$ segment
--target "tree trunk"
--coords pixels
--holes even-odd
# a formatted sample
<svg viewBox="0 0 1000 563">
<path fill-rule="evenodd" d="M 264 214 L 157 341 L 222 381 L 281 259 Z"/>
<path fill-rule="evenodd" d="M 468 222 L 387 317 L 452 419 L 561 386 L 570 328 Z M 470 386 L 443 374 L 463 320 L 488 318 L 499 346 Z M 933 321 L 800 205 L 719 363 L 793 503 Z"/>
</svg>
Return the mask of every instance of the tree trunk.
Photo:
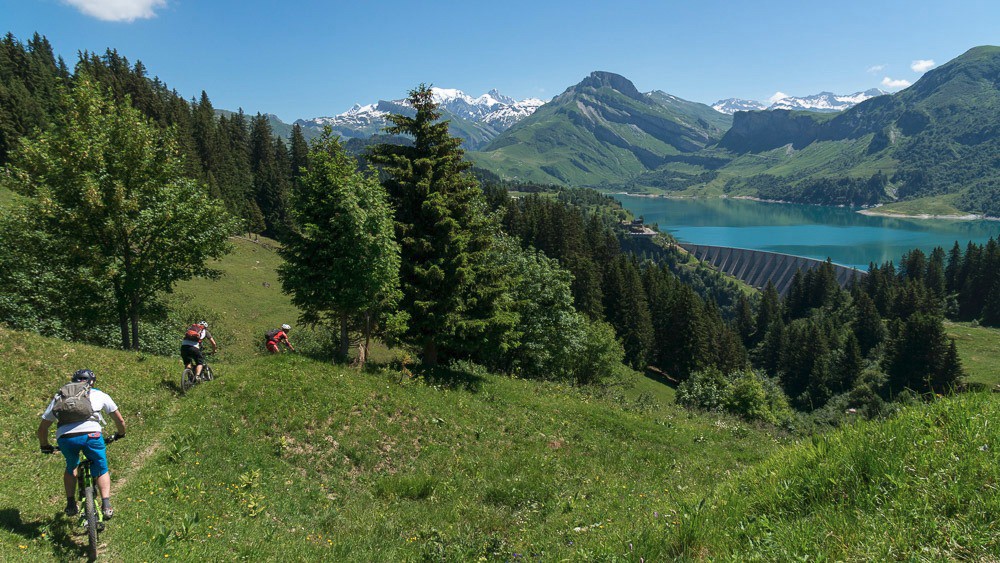
<svg viewBox="0 0 1000 563">
<path fill-rule="evenodd" d="M 121 343 L 122 349 L 127 350 L 131 349 L 129 321 L 127 313 L 119 307 L 119 324 L 121 335 Z"/>
<path fill-rule="evenodd" d="M 366 311 L 363 329 L 363 339 L 359 343 L 359 355 L 357 361 L 358 369 L 363 368 L 367 360 L 367 356 L 370 342 L 371 326 L 371 313 Z"/>
<path fill-rule="evenodd" d="M 132 338 L 131 345 L 131 350 L 139 351 L 139 316 L 136 308 L 132 313 L 130 318 Z"/>
<path fill-rule="evenodd" d="M 341 318 L 340 341 L 339 354 L 342 360 L 346 362 L 349 356 L 350 343 L 348 327 L 348 319 L 347 315 L 343 315 Z"/>
<path fill-rule="evenodd" d="M 122 349 L 127 350 L 131 348 L 129 324 L 129 316 L 126 308 L 124 304 L 125 300 L 120 285 L 116 282 L 113 283 L 116 302 L 116 306 L 120 331 Z"/>
<path fill-rule="evenodd" d="M 438 360 L 438 350 L 436 342 L 432 337 L 425 337 L 422 362 L 424 366 L 433 367 L 437 366 Z"/>
</svg>

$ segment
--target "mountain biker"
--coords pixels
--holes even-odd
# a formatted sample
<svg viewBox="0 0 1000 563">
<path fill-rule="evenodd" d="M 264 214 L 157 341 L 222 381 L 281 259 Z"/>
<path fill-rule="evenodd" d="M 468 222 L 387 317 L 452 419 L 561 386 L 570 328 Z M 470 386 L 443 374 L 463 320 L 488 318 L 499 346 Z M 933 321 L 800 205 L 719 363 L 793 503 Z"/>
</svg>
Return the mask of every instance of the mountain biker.
<svg viewBox="0 0 1000 563">
<path fill-rule="evenodd" d="M 289 324 L 282 324 L 280 328 L 272 330 L 266 333 L 266 348 L 271 353 L 278 353 L 281 351 L 279 345 L 283 343 L 290 351 L 294 351 L 294 347 L 289 342 L 287 335 L 291 328 Z"/>
<path fill-rule="evenodd" d="M 211 344 L 213 349 L 214 354 L 218 348 L 215 339 L 208 330 L 208 322 L 203 320 L 189 326 L 181 343 L 180 351 L 183 364 L 187 367 L 195 366 L 195 379 L 199 379 L 205 363 L 205 359 L 201 347 L 202 341 L 207 338 Z"/>
<path fill-rule="evenodd" d="M 76 486 L 76 470 L 81 450 L 92 463 L 92 472 L 101 496 L 101 509 L 105 519 L 111 519 L 114 513 L 110 503 L 110 478 L 105 451 L 105 441 L 102 435 L 102 428 L 105 423 L 101 411 L 112 417 L 118 430 L 113 439 L 125 438 L 126 429 L 125 422 L 117 406 L 110 396 L 94 387 L 97 378 L 94 372 L 88 369 L 81 369 L 74 373 L 71 380 L 74 383 L 86 383 L 89 388 L 88 393 L 92 414 L 87 420 L 57 424 L 56 437 L 59 449 L 65 458 L 66 466 L 64 481 L 67 503 L 64 513 L 68 516 L 73 516 L 79 513 L 74 494 Z M 58 422 L 57 415 L 52 412 L 59 398 L 57 393 L 43 414 L 37 432 L 41 453 L 50 454 L 54 452 L 54 448 L 49 444 L 48 431 L 53 422 Z"/>
</svg>

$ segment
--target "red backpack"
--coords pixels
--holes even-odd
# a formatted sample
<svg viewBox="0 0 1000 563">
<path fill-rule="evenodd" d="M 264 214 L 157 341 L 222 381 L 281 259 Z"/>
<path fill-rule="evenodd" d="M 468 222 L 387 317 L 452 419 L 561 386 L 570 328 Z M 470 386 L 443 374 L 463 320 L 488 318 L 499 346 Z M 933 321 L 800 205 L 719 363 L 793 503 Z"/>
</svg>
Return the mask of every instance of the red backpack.
<svg viewBox="0 0 1000 563">
<path fill-rule="evenodd" d="M 205 327 L 200 324 L 191 324 L 187 329 L 184 336 L 185 340 L 196 340 L 200 342 L 202 338 L 201 337 L 202 331 Z"/>
</svg>

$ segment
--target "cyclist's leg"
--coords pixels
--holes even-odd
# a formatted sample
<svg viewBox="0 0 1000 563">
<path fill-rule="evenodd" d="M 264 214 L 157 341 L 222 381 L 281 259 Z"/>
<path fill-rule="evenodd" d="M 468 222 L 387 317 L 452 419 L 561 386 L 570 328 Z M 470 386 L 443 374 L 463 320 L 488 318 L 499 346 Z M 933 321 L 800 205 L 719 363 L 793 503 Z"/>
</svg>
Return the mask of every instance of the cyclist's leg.
<svg viewBox="0 0 1000 563">
<path fill-rule="evenodd" d="M 96 484 L 101 498 L 102 509 L 105 509 L 105 516 L 109 518 L 108 513 L 110 509 L 110 477 L 106 455 L 106 445 L 103 436 L 99 433 L 92 433 L 87 436 L 87 442 L 83 449 L 84 454 L 91 463 L 91 473 L 95 479 Z"/>
<path fill-rule="evenodd" d="M 57 440 L 60 451 L 64 457 L 66 464 L 65 470 L 63 476 L 65 493 L 67 498 L 67 514 L 72 515 L 76 513 L 76 505 L 75 496 L 77 480 L 76 477 L 76 468 L 79 462 L 80 451 L 83 450 L 86 439 L 86 435 L 70 437 L 62 437 Z"/>
<path fill-rule="evenodd" d="M 199 348 L 194 348 L 192 351 L 196 365 L 195 368 L 195 373 L 196 379 L 200 378 L 203 369 L 205 364 L 205 359 L 202 350 Z"/>
<path fill-rule="evenodd" d="M 181 356 L 182 362 L 186 369 L 190 369 L 196 361 L 192 352 L 192 347 L 182 345 L 180 351 L 181 349 Z"/>
<path fill-rule="evenodd" d="M 281 352 L 278 345 L 275 341 L 269 339 L 266 343 L 266 347 L 268 351 L 273 354 Z"/>
</svg>

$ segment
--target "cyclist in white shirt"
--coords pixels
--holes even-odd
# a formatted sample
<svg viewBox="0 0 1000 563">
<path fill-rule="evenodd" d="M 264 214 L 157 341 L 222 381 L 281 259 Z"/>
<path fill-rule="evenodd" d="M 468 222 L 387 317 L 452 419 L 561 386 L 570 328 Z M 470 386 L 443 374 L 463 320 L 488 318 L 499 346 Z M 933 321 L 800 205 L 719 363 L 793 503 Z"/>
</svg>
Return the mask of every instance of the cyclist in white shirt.
<svg viewBox="0 0 1000 563">
<path fill-rule="evenodd" d="M 91 388 L 88 394 L 93 414 L 88 420 L 57 425 L 56 436 L 59 449 L 65 458 L 66 468 L 64 475 L 64 485 L 67 498 L 66 515 L 72 516 L 78 513 L 75 497 L 76 479 L 75 473 L 81 451 L 92 464 L 92 472 L 102 499 L 102 511 L 105 519 L 110 519 L 114 512 L 110 503 L 110 478 L 105 450 L 105 442 L 102 433 L 105 422 L 102 413 L 108 414 L 115 421 L 118 431 L 113 438 L 124 438 L 126 429 L 125 422 L 117 406 L 110 396 L 94 387 L 96 376 L 89 368 L 75 371 L 72 382 L 87 382 Z M 49 444 L 48 433 L 52 423 L 59 421 L 53 411 L 57 399 L 53 398 L 44 413 L 37 431 L 37 435 L 42 453 L 51 454 L 55 449 Z"/>
</svg>

